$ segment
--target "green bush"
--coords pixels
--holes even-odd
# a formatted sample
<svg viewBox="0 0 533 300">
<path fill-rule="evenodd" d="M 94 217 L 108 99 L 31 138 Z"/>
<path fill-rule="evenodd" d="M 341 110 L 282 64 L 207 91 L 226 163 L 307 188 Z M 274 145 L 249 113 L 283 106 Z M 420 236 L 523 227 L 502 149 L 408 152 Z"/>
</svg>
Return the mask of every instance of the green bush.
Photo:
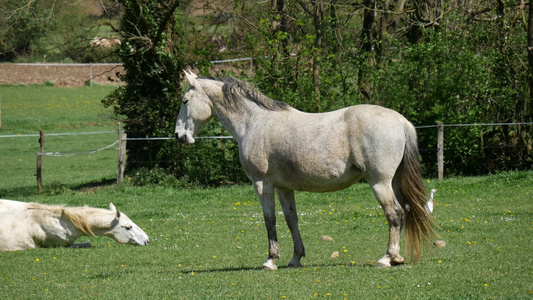
<svg viewBox="0 0 533 300">
<path fill-rule="evenodd" d="M 401 59 L 390 61 L 385 68 L 372 70 L 369 82 L 374 88 L 372 96 L 376 103 L 394 109 L 401 113 L 416 125 L 435 125 L 440 122 L 447 124 L 463 124 L 501 122 L 501 115 L 492 119 L 491 109 L 493 109 L 492 99 L 499 98 L 500 103 L 511 102 L 512 96 L 507 97 L 494 89 L 497 79 L 492 72 L 495 63 L 489 58 L 480 56 L 470 41 L 459 36 L 437 33 L 430 36 L 425 43 L 411 44 L 401 51 Z M 450 175 L 464 174 L 468 175 L 486 173 L 494 169 L 501 169 L 505 167 L 494 163 L 495 157 L 491 159 L 492 163 L 487 164 L 486 159 L 492 155 L 487 147 L 497 146 L 499 128 L 473 126 L 460 128 L 446 127 L 445 132 L 445 169 L 450 171 Z M 419 144 L 421 149 L 436 149 L 437 139 L 437 129 L 419 129 Z M 423 151 L 422 156 L 426 174 L 437 174 L 436 151 Z"/>
</svg>

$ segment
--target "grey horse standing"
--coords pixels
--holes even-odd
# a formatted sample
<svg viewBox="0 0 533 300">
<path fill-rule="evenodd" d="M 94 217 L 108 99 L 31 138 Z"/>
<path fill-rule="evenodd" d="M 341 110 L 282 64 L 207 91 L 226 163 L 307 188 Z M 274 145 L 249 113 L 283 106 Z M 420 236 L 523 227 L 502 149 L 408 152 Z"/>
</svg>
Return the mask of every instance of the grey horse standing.
<svg viewBox="0 0 533 300">
<path fill-rule="evenodd" d="M 376 263 L 378 268 L 405 263 L 400 253 L 400 234 L 405 223 L 406 231 L 406 250 L 416 264 L 421 252 L 421 241 L 428 242 L 432 236 L 431 217 L 425 210 L 425 188 L 421 175 L 416 133 L 414 126 L 397 112 L 379 106 L 367 105 L 358 105 L 330 112 L 313 114 L 299 111 L 282 102 L 270 99 L 245 82 L 232 78 L 198 77 L 194 74 L 185 72 L 190 87 L 183 97 L 175 130 L 176 139 L 186 144 L 195 143 L 194 137 L 212 117 L 216 117 L 238 142 L 240 161 L 245 172 L 252 182 L 262 207 L 269 243 L 269 255 L 262 268 L 269 270 L 277 270 L 275 262 L 279 255 L 276 227 L 275 200 L 274 191 L 278 195 L 294 244 L 294 254 L 288 266 L 301 266 L 300 260 L 306 254 L 299 230 L 294 191 L 328 192 L 345 189 L 363 178 L 369 183 L 377 200 L 383 209 L 389 225 L 389 240 L 386 254 Z"/>
</svg>

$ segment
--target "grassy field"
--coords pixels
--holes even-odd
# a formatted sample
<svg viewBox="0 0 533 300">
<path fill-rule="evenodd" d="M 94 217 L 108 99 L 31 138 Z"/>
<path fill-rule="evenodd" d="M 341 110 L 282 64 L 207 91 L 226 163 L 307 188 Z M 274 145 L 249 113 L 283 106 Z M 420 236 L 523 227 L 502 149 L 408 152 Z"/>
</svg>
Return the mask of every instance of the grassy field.
<svg viewBox="0 0 533 300">
<path fill-rule="evenodd" d="M 0 253 L 0 298 L 5 299 L 96 299 L 208 299 L 215 298 L 304 299 L 319 298 L 344 299 L 533 299 L 532 239 L 533 233 L 533 172 L 512 172 L 483 177 L 457 178 L 442 180 L 426 179 L 427 188 L 437 188 L 435 213 L 439 226 L 438 232 L 447 247 L 427 249 L 418 263 L 386 269 L 374 269 L 374 263 L 384 254 L 388 233 L 386 221 L 367 184 L 357 184 L 343 191 L 323 194 L 296 193 L 301 230 L 307 254 L 300 269 L 285 268 L 292 255 L 292 240 L 280 213 L 278 220 L 278 233 L 282 256 L 276 272 L 264 272 L 260 267 L 266 258 L 267 242 L 261 209 L 251 186 L 247 185 L 205 190 L 156 187 L 115 186 L 102 184 L 114 179 L 116 171 L 116 151 L 110 151 L 81 158 L 44 158 L 45 193 L 37 194 L 33 178 L 37 138 L 0 138 L 0 198 L 56 204 L 83 205 L 106 208 L 111 201 L 150 235 L 151 244 L 144 247 L 120 245 L 106 237 L 84 237 L 79 242 L 90 241 L 94 247 L 87 249 L 45 249 Z M 103 122 L 99 130 L 113 130 L 113 122 L 103 117 L 106 113 L 96 103 L 85 111 L 87 116 L 76 117 L 67 109 L 60 113 L 73 118 L 62 122 L 59 115 L 50 117 L 51 125 L 43 121 L 38 113 L 20 124 L 20 130 L 11 127 L 9 102 L 4 87 L 0 87 L 4 128 L 0 135 L 33 133 L 40 128 L 26 123 L 35 122 L 53 132 L 91 131 L 96 128 L 87 124 Z M 45 143 L 45 151 L 66 151 L 104 146 L 116 139 L 116 135 L 62 136 L 65 147 L 60 149 Z M 65 93 L 66 103 L 73 104 L 82 94 L 95 100 L 106 92 L 104 88 L 98 93 L 91 89 L 50 89 L 47 98 Z M 11 93 L 22 95 L 44 87 L 12 87 Z M 321 242 L 320 235 L 330 235 L 335 241 Z M 44 105 L 39 100 L 22 110 L 32 111 L 31 105 Z M 341 255 L 336 260 L 329 257 L 334 250 Z M 71 129 L 67 124 L 81 124 Z"/>
<path fill-rule="evenodd" d="M 61 152 L 65 154 L 83 153 L 102 148 L 111 144 L 117 140 L 117 126 L 111 115 L 111 111 L 103 107 L 100 101 L 116 87 L 110 86 L 103 86 L 71 88 L 56 88 L 44 85 L 18 86 L 0 85 L 0 94 L 2 117 L 2 128 L 0 132 L 0 189 L 0 199 L 11 192 L 27 194 L 36 191 L 36 154 L 39 149 L 39 130 L 45 130 L 44 152 Z M 116 177 L 116 167 L 117 151 L 100 151 L 94 154 L 68 157 L 44 157 L 42 173 L 45 189 L 65 185 L 70 187 L 88 184 L 92 181 L 101 181 Z M 56 136 L 48 134 L 62 133 L 76 134 L 90 132 L 112 132 L 105 134 Z"/>
</svg>

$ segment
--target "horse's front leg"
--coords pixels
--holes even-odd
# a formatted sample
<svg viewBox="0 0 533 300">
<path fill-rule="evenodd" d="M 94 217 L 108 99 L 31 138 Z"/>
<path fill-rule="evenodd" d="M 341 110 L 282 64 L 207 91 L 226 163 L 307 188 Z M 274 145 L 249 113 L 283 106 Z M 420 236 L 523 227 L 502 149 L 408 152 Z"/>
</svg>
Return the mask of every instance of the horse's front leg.
<svg viewBox="0 0 533 300">
<path fill-rule="evenodd" d="M 275 263 L 276 259 L 279 259 L 279 250 L 277 238 L 276 225 L 275 205 L 274 192 L 272 185 L 266 184 L 266 186 L 262 180 L 260 181 L 254 181 L 253 185 L 258 196 L 260 203 L 262 207 L 269 244 L 269 252 L 267 261 L 263 265 L 263 269 L 268 270 L 277 270 L 277 267 Z"/>
<path fill-rule="evenodd" d="M 295 201 L 294 192 L 293 190 L 289 190 L 281 189 L 277 188 L 276 190 L 280 202 L 282 206 L 286 222 L 288 226 L 292 236 L 294 245 L 294 254 L 291 260 L 288 265 L 290 267 L 301 267 L 300 259 L 305 256 L 305 251 L 301 236 L 299 231 L 298 224 L 298 219 Z"/>
</svg>

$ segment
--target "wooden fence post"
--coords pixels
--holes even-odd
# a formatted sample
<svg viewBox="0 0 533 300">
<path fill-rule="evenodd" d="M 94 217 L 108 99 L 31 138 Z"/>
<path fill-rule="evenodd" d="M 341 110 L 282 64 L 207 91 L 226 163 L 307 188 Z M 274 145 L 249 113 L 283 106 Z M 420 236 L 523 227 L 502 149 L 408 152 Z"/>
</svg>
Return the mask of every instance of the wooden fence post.
<svg viewBox="0 0 533 300">
<path fill-rule="evenodd" d="M 118 145 L 119 143 L 118 158 L 118 166 L 117 181 L 117 185 L 118 185 L 122 184 L 124 176 L 125 168 L 125 156 L 126 150 L 127 134 L 125 133 L 121 133 L 120 130 L 120 126 L 119 124 Z"/>
<path fill-rule="evenodd" d="M 88 64 L 89 68 L 89 87 L 92 87 L 93 81 L 93 76 L 92 63 L 90 63 Z"/>
<path fill-rule="evenodd" d="M 439 123 L 438 132 L 437 150 L 438 152 L 438 178 L 439 180 L 443 179 L 444 171 L 443 161 L 444 153 L 443 147 L 444 141 L 444 127 L 442 122 Z"/>
<path fill-rule="evenodd" d="M 44 147 L 44 139 L 45 133 L 44 135 L 44 130 L 41 130 L 40 133 L 39 143 L 40 143 L 39 151 L 37 154 L 37 163 L 36 167 L 37 167 L 36 173 L 37 181 L 38 193 L 42 192 L 42 155 Z"/>
</svg>

